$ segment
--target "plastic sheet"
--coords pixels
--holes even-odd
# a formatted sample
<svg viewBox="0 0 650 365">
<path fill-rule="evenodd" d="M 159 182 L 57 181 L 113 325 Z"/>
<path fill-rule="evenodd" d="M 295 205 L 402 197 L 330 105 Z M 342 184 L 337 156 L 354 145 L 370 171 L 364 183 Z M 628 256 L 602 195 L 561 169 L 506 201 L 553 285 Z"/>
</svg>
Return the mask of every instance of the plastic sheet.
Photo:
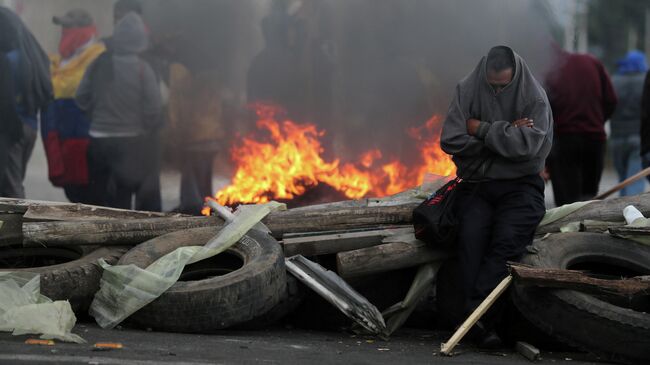
<svg viewBox="0 0 650 365">
<path fill-rule="evenodd" d="M 591 203 L 595 201 L 586 201 L 582 202 L 577 202 L 570 204 L 565 205 L 551 209 L 547 210 L 545 215 L 539 225 L 540 227 L 554 222 L 565 217 L 566 216 Z"/>
<path fill-rule="evenodd" d="M 13 335 L 34 334 L 41 334 L 41 339 L 56 339 L 69 342 L 84 343 L 83 338 L 70 332 L 76 323 L 76 318 L 68 301 L 57 301 L 53 302 L 48 298 L 40 294 L 40 274 L 20 272 L 0 272 L 0 322 L 0 331 L 11 331 Z"/>
<path fill-rule="evenodd" d="M 100 265 L 105 269 L 100 284 L 100 289 L 96 294 L 90 308 L 90 313 L 102 328 L 113 328 L 135 312 L 160 296 L 178 280 L 185 266 L 214 256 L 226 250 L 237 242 L 252 228 L 258 225 L 262 219 L 272 211 L 286 209 L 285 205 L 275 202 L 271 202 L 266 204 L 242 207 L 235 213 L 235 219 L 220 230 L 218 234 L 204 246 L 181 247 L 170 253 L 160 258 L 145 269 L 140 268 L 134 265 L 120 265 L 112 266 L 100 259 Z"/>
</svg>

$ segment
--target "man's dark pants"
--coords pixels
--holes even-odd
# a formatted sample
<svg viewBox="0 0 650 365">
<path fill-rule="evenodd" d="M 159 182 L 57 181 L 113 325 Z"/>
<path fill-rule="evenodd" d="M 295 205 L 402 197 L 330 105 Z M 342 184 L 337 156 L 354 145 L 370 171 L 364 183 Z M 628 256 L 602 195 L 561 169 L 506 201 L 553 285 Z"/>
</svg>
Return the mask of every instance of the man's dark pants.
<svg viewBox="0 0 650 365">
<path fill-rule="evenodd" d="M 518 260 L 525 251 L 526 246 L 531 244 L 535 230 L 545 213 L 544 192 L 544 182 L 538 174 L 510 180 L 494 180 L 477 183 L 461 183 L 459 188 L 456 205 L 459 222 L 458 248 L 459 262 L 463 278 L 462 284 L 465 300 L 465 310 L 468 314 L 477 307 L 508 273 L 506 262 Z M 492 318 L 486 318 L 487 326 L 492 327 L 498 319 L 498 315 L 493 315 Z"/>
<path fill-rule="evenodd" d="M 547 160 L 547 164 L 551 178 L 556 205 L 559 206 L 579 201 L 592 200 L 598 193 L 599 185 L 604 165 L 606 142 L 593 135 L 585 134 L 556 134 L 552 151 Z"/>
<path fill-rule="evenodd" d="M 144 210 L 160 210 L 159 205 L 159 184 L 154 183 L 153 179 L 159 179 L 157 173 L 158 162 L 151 159 L 153 147 L 149 136 L 140 136 L 138 137 L 101 138 L 91 138 L 88 154 L 90 182 L 90 187 L 92 191 L 92 204 L 128 209 L 133 209 L 133 197 L 136 197 L 136 208 Z M 149 190 L 158 187 L 157 191 L 147 192 L 143 195 L 143 190 Z M 142 203 L 143 200 L 149 202 L 151 206 Z M 141 199 L 142 196 L 154 198 Z"/>
</svg>

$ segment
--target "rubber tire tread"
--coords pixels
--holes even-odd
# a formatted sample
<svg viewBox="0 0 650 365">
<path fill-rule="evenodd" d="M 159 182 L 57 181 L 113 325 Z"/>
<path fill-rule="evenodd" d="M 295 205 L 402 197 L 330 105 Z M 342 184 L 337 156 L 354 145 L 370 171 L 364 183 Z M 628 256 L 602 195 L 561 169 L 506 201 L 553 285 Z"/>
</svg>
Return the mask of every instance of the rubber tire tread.
<svg viewBox="0 0 650 365">
<path fill-rule="evenodd" d="M 271 235 L 252 230 L 244 238 L 226 251 L 243 259 L 243 267 L 225 275 L 195 281 L 177 282 L 158 298 L 132 315 L 127 322 L 135 325 L 159 331 L 195 333 L 211 333 L 249 321 L 275 307 L 286 293 L 287 280 L 283 254 L 280 245 Z M 156 260 L 180 247 L 204 245 L 218 232 L 218 228 L 204 227 L 175 232 L 152 239 L 137 246 L 125 254 L 119 261 L 120 266 L 132 264 L 144 268 Z"/>
<path fill-rule="evenodd" d="M 79 259 L 56 265 L 30 268 L 12 269 L 0 269 L 2 271 L 32 272 L 40 274 L 40 293 L 52 300 L 68 300 L 74 312 L 78 315 L 86 315 L 95 294 L 99 289 L 99 285 L 103 270 L 98 263 L 98 259 L 104 259 L 108 264 L 115 265 L 119 259 L 129 248 L 123 247 L 99 247 L 93 246 L 82 248 L 82 255 Z M 49 248 L 30 248 L 29 251 L 42 250 L 46 253 Z M 61 248 L 51 248 L 57 250 Z M 20 248 L 15 250 L 24 250 Z"/>
<path fill-rule="evenodd" d="M 614 305 L 587 294 L 576 291 L 528 287 L 515 284 L 512 296 L 514 302 L 524 316 L 544 332 L 566 343 L 598 355 L 609 361 L 634 364 L 650 362 L 650 314 Z M 646 273 L 650 273 L 650 247 L 626 240 L 603 234 L 589 233 L 564 233 L 552 235 L 541 241 L 536 241 L 531 252 L 523 258 L 523 263 L 537 267 L 565 269 L 573 264 L 581 262 L 599 262 L 625 265 Z"/>
</svg>

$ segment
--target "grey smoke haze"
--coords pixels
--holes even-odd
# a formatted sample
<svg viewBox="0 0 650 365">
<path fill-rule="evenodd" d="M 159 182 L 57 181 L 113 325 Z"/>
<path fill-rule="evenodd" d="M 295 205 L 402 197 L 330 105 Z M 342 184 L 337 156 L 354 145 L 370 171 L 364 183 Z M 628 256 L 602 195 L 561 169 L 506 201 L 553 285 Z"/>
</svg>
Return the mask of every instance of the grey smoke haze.
<svg viewBox="0 0 650 365">
<path fill-rule="evenodd" d="M 549 63 L 550 28 L 543 1 L 525 0 L 290 0 L 276 2 L 286 3 L 295 25 L 292 42 L 299 45 L 295 50 L 296 80 L 286 81 L 298 89 L 296 99 L 284 105 L 298 121 L 316 123 L 328 132 L 328 149 L 338 155 L 354 156 L 372 147 L 378 147 L 403 159 L 409 158 L 412 144 L 404 132 L 408 127 L 420 125 L 435 113 L 445 114 L 454 87 L 463 76 L 471 71 L 492 46 L 502 44 L 510 46 L 525 59 L 536 74 L 542 76 Z M 254 58 L 265 46 L 261 23 L 271 10 L 272 0 L 145 0 L 145 12 L 154 33 L 173 36 L 178 40 L 175 47 L 178 60 L 195 70 L 214 69 L 220 74 L 220 82 L 233 104 L 246 103 L 248 70 Z"/>
</svg>

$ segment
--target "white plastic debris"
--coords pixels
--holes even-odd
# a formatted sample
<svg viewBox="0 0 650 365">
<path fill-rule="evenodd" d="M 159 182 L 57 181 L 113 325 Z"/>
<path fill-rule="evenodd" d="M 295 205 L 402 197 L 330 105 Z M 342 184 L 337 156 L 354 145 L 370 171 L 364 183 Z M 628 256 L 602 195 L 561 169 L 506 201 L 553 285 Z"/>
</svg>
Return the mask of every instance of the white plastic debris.
<svg viewBox="0 0 650 365">
<path fill-rule="evenodd" d="M 628 225 L 633 225 L 637 220 L 645 218 L 641 212 L 635 207 L 632 205 L 627 205 L 623 210 L 623 214 L 626 221 Z"/>
<path fill-rule="evenodd" d="M 57 301 L 53 302 L 48 298 L 40 294 L 40 274 L 21 272 L 0 272 L 0 322 L 0 331 L 12 332 L 13 335 L 34 334 L 41 334 L 41 339 L 56 339 L 69 342 L 84 343 L 84 339 L 71 332 L 76 322 L 76 318 L 68 301 Z"/>
<path fill-rule="evenodd" d="M 100 289 L 96 294 L 89 311 L 102 328 L 113 328 L 135 312 L 160 296 L 178 280 L 185 266 L 214 256 L 226 250 L 237 242 L 251 229 L 260 223 L 262 219 L 272 211 L 286 209 L 286 205 L 275 202 L 271 202 L 266 204 L 242 207 L 235 213 L 234 219 L 221 229 L 218 234 L 204 246 L 181 247 L 157 260 L 145 269 L 140 268 L 134 265 L 120 265 L 112 266 L 100 259 L 100 264 L 104 269 L 100 285 Z"/>
</svg>

